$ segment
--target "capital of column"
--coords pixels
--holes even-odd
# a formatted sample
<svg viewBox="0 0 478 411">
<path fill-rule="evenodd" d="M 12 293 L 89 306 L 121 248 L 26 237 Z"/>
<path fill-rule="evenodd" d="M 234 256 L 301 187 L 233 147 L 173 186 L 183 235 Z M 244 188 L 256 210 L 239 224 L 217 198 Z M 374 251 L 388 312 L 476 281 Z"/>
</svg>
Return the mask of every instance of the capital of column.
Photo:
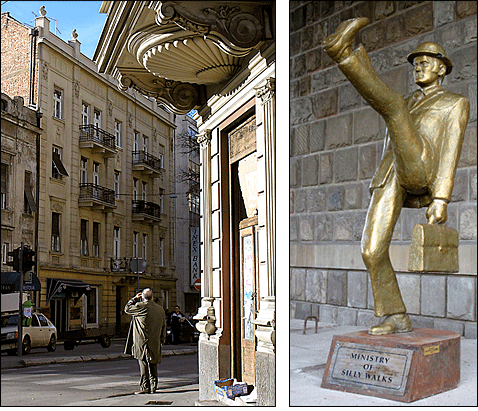
<svg viewBox="0 0 478 411">
<path fill-rule="evenodd" d="M 275 95 L 275 77 L 271 77 L 266 79 L 265 83 L 262 84 L 256 88 L 256 97 L 261 99 L 261 101 L 262 105 L 263 105 L 270 101 Z"/>
<path fill-rule="evenodd" d="M 210 129 L 207 129 L 197 135 L 197 140 L 200 145 L 201 148 L 205 148 L 210 144 L 212 137 L 212 133 Z"/>
</svg>

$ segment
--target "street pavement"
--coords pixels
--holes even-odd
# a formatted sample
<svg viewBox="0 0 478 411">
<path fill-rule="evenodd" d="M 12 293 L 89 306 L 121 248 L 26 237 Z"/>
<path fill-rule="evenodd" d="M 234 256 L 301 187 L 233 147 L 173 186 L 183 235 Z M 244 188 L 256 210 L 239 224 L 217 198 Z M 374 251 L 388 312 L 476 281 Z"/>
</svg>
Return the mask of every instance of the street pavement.
<svg viewBox="0 0 478 411">
<path fill-rule="evenodd" d="M 19 356 L 9 356 L 3 353 L 1 357 L 1 369 L 5 369 L 41 365 L 60 363 L 69 363 L 91 361 L 103 361 L 112 360 L 131 359 L 131 356 L 123 353 L 125 344 L 125 338 L 114 338 L 109 348 L 103 348 L 97 343 L 86 343 L 78 345 L 72 350 L 64 350 L 62 342 L 58 343 L 55 352 L 49 352 L 44 348 L 33 348 L 31 354 Z M 193 354 L 198 352 L 197 344 L 180 344 L 176 345 L 163 345 L 163 356 Z"/>
<path fill-rule="evenodd" d="M 125 339 L 112 339 L 111 347 L 103 348 L 98 344 L 81 344 L 72 350 L 64 350 L 62 343 L 57 344 L 56 352 L 49 352 L 43 348 L 33 349 L 30 354 L 19 357 L 2 354 L 1 359 L 2 374 L 8 370 L 19 368 L 32 370 L 37 366 L 67 364 L 93 362 L 131 360 L 132 356 L 123 354 Z M 162 388 L 156 394 L 140 395 L 126 395 L 110 396 L 93 400 L 85 400 L 80 398 L 75 402 L 71 402 L 67 405 L 82 406 L 133 406 L 156 405 L 189 406 L 194 406 L 198 399 L 199 384 L 195 383 L 189 383 L 177 387 L 171 379 L 170 387 Z M 196 344 L 180 344 L 163 346 L 163 357 L 189 355 L 195 355 L 198 351 Z M 131 391 L 138 390 L 137 381 L 134 381 Z M 167 383 L 166 379 L 162 376 L 161 383 Z"/>
<path fill-rule="evenodd" d="M 333 336 L 363 330 L 365 327 L 349 326 L 340 326 L 319 322 L 317 333 L 315 333 L 315 321 L 308 320 L 305 336 L 303 332 L 305 320 L 291 319 L 289 347 L 290 351 L 290 406 L 473 406 L 477 407 L 477 339 L 461 339 L 461 376 L 459 386 L 454 389 L 410 403 L 405 403 L 374 397 L 321 388 L 321 384 Z"/>
</svg>

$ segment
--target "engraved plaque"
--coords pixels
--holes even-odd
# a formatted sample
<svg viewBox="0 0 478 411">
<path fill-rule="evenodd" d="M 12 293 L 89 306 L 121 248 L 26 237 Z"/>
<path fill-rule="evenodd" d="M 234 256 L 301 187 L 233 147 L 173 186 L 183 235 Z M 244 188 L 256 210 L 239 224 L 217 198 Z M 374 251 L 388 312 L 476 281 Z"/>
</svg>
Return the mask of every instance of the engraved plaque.
<svg viewBox="0 0 478 411">
<path fill-rule="evenodd" d="M 377 347 L 348 342 L 337 341 L 330 364 L 330 369 L 326 379 L 326 383 L 354 387 L 384 393 L 395 395 L 404 395 L 413 354 L 412 350 L 399 348 Z"/>
</svg>

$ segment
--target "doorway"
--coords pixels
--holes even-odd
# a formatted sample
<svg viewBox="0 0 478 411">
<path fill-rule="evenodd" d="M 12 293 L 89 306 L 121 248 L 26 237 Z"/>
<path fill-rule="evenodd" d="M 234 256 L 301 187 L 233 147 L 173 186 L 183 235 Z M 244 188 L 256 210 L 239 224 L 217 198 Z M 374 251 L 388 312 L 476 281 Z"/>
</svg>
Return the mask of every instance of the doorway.
<svg viewBox="0 0 478 411">
<path fill-rule="evenodd" d="M 233 376 L 239 380 L 255 386 L 255 326 L 253 322 L 257 308 L 257 270 L 256 233 L 258 221 L 257 160 L 256 143 L 256 122 L 253 108 L 238 121 L 228 133 L 230 198 L 229 204 L 230 224 L 230 232 L 231 300 L 231 312 L 233 356 Z"/>
<path fill-rule="evenodd" d="M 66 332 L 69 328 L 69 317 L 68 319 L 69 308 L 68 299 L 64 298 L 59 299 L 51 299 L 50 301 L 51 315 L 50 319 L 57 329 L 58 333 Z"/>
</svg>

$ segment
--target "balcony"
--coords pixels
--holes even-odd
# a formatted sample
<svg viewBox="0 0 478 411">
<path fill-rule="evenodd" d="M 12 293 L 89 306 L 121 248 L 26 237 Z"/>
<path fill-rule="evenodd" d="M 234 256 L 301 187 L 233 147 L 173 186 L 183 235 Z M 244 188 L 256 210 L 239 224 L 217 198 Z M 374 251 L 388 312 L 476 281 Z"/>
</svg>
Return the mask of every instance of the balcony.
<svg viewBox="0 0 478 411">
<path fill-rule="evenodd" d="M 161 220 L 161 207 L 157 204 L 151 202 L 147 202 L 143 200 L 133 200 L 132 217 L 133 221 L 141 221 L 155 223 L 159 223 Z"/>
<path fill-rule="evenodd" d="M 116 208 L 115 201 L 115 191 L 95 184 L 89 183 L 80 183 L 79 207 L 91 207 L 97 209 L 101 209 L 107 211 L 109 211 Z"/>
<path fill-rule="evenodd" d="M 81 148 L 91 149 L 93 153 L 101 153 L 105 157 L 111 157 L 115 155 L 116 151 L 115 140 L 115 136 L 91 124 L 87 125 L 79 125 L 80 133 L 79 144 Z"/>
<path fill-rule="evenodd" d="M 133 151 L 133 160 L 132 162 L 134 171 L 139 171 L 143 174 L 147 174 L 155 176 L 159 176 L 163 173 L 164 169 L 162 166 L 162 160 L 142 150 L 140 151 Z"/>
</svg>

